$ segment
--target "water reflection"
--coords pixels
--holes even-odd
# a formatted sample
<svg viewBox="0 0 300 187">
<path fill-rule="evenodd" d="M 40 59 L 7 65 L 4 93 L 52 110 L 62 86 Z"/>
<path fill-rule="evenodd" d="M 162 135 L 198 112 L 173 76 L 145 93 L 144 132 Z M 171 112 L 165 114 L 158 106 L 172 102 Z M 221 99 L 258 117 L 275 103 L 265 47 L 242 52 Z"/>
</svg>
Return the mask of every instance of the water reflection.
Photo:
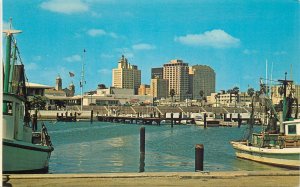
<svg viewBox="0 0 300 187">
<path fill-rule="evenodd" d="M 58 123 L 54 125 L 47 124 L 48 131 L 51 136 L 55 149 L 50 160 L 50 173 L 80 173 L 107 172 L 133 172 L 178 171 L 194 171 L 194 146 L 199 143 L 204 144 L 204 171 L 211 171 L 242 170 L 280 170 L 282 169 L 266 165 L 245 160 L 237 159 L 233 149 L 228 141 L 241 138 L 245 128 L 209 128 L 205 129 L 194 126 L 183 126 L 175 125 L 172 129 L 170 125 L 152 126 L 146 126 L 146 152 L 144 156 L 139 153 L 139 125 L 127 124 L 102 123 L 96 122 L 92 124 L 82 122 L 70 123 Z"/>
</svg>

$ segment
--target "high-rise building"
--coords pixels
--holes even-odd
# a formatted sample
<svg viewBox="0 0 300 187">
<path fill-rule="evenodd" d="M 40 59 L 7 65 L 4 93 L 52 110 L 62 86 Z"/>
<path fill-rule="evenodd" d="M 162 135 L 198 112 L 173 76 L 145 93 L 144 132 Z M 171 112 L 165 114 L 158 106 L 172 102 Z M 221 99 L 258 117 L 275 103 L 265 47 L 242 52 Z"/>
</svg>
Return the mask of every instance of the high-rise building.
<svg viewBox="0 0 300 187">
<path fill-rule="evenodd" d="M 171 60 L 170 62 L 163 65 L 163 78 L 168 80 L 169 82 L 169 93 L 173 88 L 175 92 L 175 94 L 174 98 L 179 100 L 181 101 L 187 98 L 189 98 L 190 93 L 189 88 L 189 70 L 188 63 L 185 63 L 181 60 L 175 59 L 177 60 Z"/>
<path fill-rule="evenodd" d="M 154 98 L 159 99 L 163 98 L 167 98 L 169 94 L 168 84 L 168 80 L 164 79 L 154 78 L 155 79 L 151 79 L 151 83 L 150 87 L 151 91 L 151 96 Z"/>
<path fill-rule="evenodd" d="M 203 92 L 203 97 L 209 96 L 210 94 L 215 92 L 215 84 L 216 86 L 215 79 L 216 75 L 213 69 L 210 67 L 206 65 L 195 65 L 190 68 L 190 74 L 193 76 L 190 79 L 192 86 L 191 84 L 192 89 L 193 99 L 201 99 L 201 95 Z"/>
<path fill-rule="evenodd" d="M 157 78 L 162 79 L 163 79 L 163 68 L 161 67 L 159 68 L 152 68 L 151 71 L 151 79 Z"/>
<path fill-rule="evenodd" d="M 113 74 L 112 81 L 112 86 L 117 88 L 121 88 L 134 89 L 136 94 L 137 94 L 139 86 L 140 86 L 141 82 L 141 70 L 138 70 L 138 67 L 135 65 L 130 65 L 124 56 L 123 54 L 119 62 L 118 63 L 118 68 L 113 69 L 112 76 Z"/>
</svg>

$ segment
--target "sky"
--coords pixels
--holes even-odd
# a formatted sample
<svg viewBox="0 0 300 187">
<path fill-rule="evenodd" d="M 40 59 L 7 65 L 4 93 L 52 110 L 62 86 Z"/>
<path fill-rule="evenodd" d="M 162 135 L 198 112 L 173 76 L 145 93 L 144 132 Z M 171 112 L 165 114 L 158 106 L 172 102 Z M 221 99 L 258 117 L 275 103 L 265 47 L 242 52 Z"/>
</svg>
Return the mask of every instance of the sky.
<svg viewBox="0 0 300 187">
<path fill-rule="evenodd" d="M 12 27 L 24 31 L 15 36 L 25 68 L 29 82 L 54 86 L 56 77 L 60 75 L 63 80 L 63 87 L 67 87 L 72 81 L 75 85 L 76 93 L 80 93 L 79 83 L 81 74 L 82 64 L 85 64 L 85 76 L 86 84 L 83 91 L 95 90 L 98 84 L 112 85 L 112 69 L 117 67 L 117 64 L 123 53 L 131 64 L 137 65 L 142 75 L 142 84 L 150 84 L 151 68 L 159 67 L 173 59 L 180 59 L 192 66 L 197 64 L 208 65 L 216 71 L 216 91 L 229 89 L 238 86 L 243 92 L 249 87 L 258 88 L 260 77 L 266 78 L 266 63 L 268 79 L 283 79 L 286 71 L 288 77 L 300 84 L 299 72 L 300 68 L 300 2 L 296 0 L 165 0 L 142 1 L 138 0 L 36 0 L 32 1 L 16 0 L 3 0 L 3 28 L 8 28 L 10 16 L 12 20 Z M 69 72 L 73 72 L 76 76 L 70 77 Z"/>
</svg>

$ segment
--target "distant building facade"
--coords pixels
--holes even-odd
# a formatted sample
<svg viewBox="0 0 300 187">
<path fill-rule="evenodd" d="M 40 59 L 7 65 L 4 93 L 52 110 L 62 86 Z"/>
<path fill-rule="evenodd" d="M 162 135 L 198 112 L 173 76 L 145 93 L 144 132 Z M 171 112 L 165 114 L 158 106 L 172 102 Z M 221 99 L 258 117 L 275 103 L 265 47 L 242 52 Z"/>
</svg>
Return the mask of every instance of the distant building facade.
<svg viewBox="0 0 300 187">
<path fill-rule="evenodd" d="M 200 91 L 201 92 L 203 92 L 203 97 L 209 96 L 210 94 L 215 92 L 216 79 L 216 75 L 214 71 L 211 67 L 204 65 L 195 65 L 190 68 L 190 74 L 192 78 L 190 78 L 191 83 L 190 81 L 191 86 L 190 87 L 192 91 L 193 99 L 201 99 Z"/>
<path fill-rule="evenodd" d="M 154 98 L 159 99 L 163 98 L 167 98 L 169 94 L 169 89 L 168 82 L 170 82 L 166 79 L 165 79 L 153 78 L 155 79 L 151 79 L 151 86 L 150 84 L 151 92 L 151 96 Z"/>
<path fill-rule="evenodd" d="M 134 89 L 136 94 L 141 83 L 141 70 L 138 70 L 138 67 L 135 65 L 130 65 L 124 56 L 123 54 L 119 62 L 118 63 L 118 67 L 112 70 L 112 86 L 118 88 L 123 88 Z"/>
<path fill-rule="evenodd" d="M 150 86 L 151 85 L 141 84 L 138 90 L 138 95 L 150 95 Z"/>
<path fill-rule="evenodd" d="M 169 87 L 169 93 L 173 88 L 175 92 L 175 94 L 174 98 L 179 100 L 181 101 L 187 98 L 189 98 L 190 93 L 189 88 L 189 70 L 188 63 L 184 63 L 182 60 L 174 59 L 176 60 L 171 60 L 170 62 L 163 65 L 163 79 L 167 79 L 169 82 L 168 89 Z"/>
<path fill-rule="evenodd" d="M 151 79 L 157 78 L 162 79 L 163 79 L 163 68 L 161 67 L 157 68 L 152 68 L 151 71 Z"/>
</svg>

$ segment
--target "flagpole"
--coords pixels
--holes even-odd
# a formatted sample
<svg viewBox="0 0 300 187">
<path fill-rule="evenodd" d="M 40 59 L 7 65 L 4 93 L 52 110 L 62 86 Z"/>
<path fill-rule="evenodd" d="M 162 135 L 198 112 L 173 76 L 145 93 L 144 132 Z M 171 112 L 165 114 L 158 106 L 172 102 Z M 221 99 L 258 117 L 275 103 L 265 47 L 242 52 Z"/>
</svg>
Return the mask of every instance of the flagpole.
<svg viewBox="0 0 300 187">
<path fill-rule="evenodd" d="M 85 58 L 85 54 L 86 50 L 84 48 L 83 55 L 82 67 L 81 78 L 80 86 L 81 88 L 81 112 L 83 109 L 83 92 L 84 78 L 84 68 Z"/>
</svg>

